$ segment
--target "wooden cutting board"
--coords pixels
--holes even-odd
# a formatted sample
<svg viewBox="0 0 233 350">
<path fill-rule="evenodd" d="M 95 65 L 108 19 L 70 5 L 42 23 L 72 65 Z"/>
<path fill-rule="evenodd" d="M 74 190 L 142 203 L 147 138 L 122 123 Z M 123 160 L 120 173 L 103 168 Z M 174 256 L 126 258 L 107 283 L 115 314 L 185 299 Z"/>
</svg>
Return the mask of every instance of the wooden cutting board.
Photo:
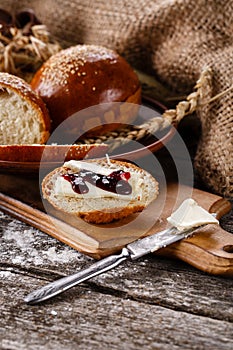
<svg viewBox="0 0 233 350">
<path fill-rule="evenodd" d="M 45 202 L 47 214 L 41 199 L 37 177 L 17 176 L 10 174 L 0 174 L 0 209 L 5 212 L 35 227 L 83 253 L 98 259 L 119 251 L 122 247 L 140 237 L 160 231 L 167 226 L 167 218 L 187 196 L 192 197 L 203 207 L 211 212 L 216 212 L 218 219 L 228 212 L 232 206 L 227 200 L 212 194 L 172 183 L 168 184 L 166 192 L 161 193 L 156 203 L 151 206 L 140 214 L 131 217 L 112 224 L 102 225 L 91 225 L 71 216 L 65 217 L 60 217 L 60 213 L 55 211 Z M 198 229 L 192 237 L 165 248 L 154 254 L 161 254 L 165 256 L 178 258 L 205 272 L 212 274 L 233 276 L 233 235 L 217 225 L 212 224 Z"/>
</svg>

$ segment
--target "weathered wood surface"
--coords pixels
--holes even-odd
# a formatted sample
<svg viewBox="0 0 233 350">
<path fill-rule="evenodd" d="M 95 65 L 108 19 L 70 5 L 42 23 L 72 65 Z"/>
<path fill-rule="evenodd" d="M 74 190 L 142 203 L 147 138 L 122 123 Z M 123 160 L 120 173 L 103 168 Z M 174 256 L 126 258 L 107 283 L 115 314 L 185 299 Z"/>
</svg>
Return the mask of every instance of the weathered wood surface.
<svg viewBox="0 0 233 350">
<path fill-rule="evenodd" d="M 35 306 L 28 306 L 23 301 L 23 297 L 31 291 L 55 279 L 83 268 L 92 263 L 93 259 L 85 256 L 41 232 L 4 214 L 1 214 L 1 276 L 2 292 L 0 297 L 1 309 L 1 349 L 8 349 L 116 349 L 233 349 L 233 279 L 211 276 L 197 270 L 182 262 L 151 255 L 136 262 L 128 262 L 118 268 L 79 286 L 51 300 Z"/>
<path fill-rule="evenodd" d="M 167 224 L 166 218 L 171 215 L 178 196 L 178 189 L 182 194 L 182 199 L 190 196 L 205 209 L 216 213 L 218 219 L 231 210 L 231 203 L 217 195 L 173 183 L 166 184 L 166 199 L 161 192 L 153 204 L 130 222 L 127 218 L 119 223 L 115 222 L 107 225 L 94 226 L 86 223 L 74 216 L 68 215 L 61 215 L 61 211 L 55 211 L 46 205 L 47 213 L 36 208 L 42 207 L 42 203 L 37 199 L 41 197 L 37 192 L 34 198 L 35 186 L 22 176 L 2 176 L 0 173 L 0 191 L 8 192 L 10 183 L 10 196 L 0 193 L 0 209 L 24 222 L 31 225 L 85 254 L 98 259 L 118 252 L 127 244 L 141 237 L 145 234 L 153 234 L 166 228 Z M 163 255 L 169 257 L 174 256 L 206 272 L 217 275 L 224 275 L 233 276 L 233 255 L 228 251 L 229 247 L 233 247 L 233 236 L 218 225 L 208 225 L 205 227 L 199 228 L 193 237 L 168 247 L 163 251 Z M 58 218 L 61 216 L 62 220 L 52 219 L 51 214 Z M 32 201 L 28 206 L 24 201 Z M 16 201 L 15 197 L 21 199 Z"/>
<path fill-rule="evenodd" d="M 48 301 L 35 306 L 28 306 L 23 301 L 23 297 L 33 290 L 63 276 L 77 271 L 92 263 L 93 259 L 83 255 L 45 234 L 0 212 L 1 259 L 0 268 L 1 285 L 0 302 L 1 307 L 0 330 L 0 348 L 4 350 L 51 350 L 55 349 L 110 350 L 152 350 L 159 349 L 163 350 L 194 349 L 231 350 L 233 346 L 233 279 L 208 275 L 180 261 L 151 255 L 134 262 L 127 262 L 116 269 L 80 285 Z M 195 154 L 196 138 L 201 130 L 186 125 L 184 120 L 182 137 L 189 143 L 190 153 Z M 173 178 L 173 173 L 162 149 L 162 157 L 167 176 Z M 233 233 L 232 213 L 224 220 L 224 228 Z M 33 203 L 37 199 L 36 194 L 37 190 L 33 195 Z M 30 203 L 31 192 L 26 203 Z M 200 186 L 206 190 L 206 184 Z"/>
</svg>

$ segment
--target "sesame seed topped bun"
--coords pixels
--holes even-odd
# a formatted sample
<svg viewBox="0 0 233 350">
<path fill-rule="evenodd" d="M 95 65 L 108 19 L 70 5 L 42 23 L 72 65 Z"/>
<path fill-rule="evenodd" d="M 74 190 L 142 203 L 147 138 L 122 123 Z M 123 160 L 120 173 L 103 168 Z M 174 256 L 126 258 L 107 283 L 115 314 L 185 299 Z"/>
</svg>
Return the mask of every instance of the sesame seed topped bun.
<svg viewBox="0 0 233 350">
<path fill-rule="evenodd" d="M 32 88 L 41 96 L 49 110 L 53 128 L 57 127 L 59 124 L 70 116 L 79 111 L 98 104 L 116 102 L 127 102 L 135 104 L 139 104 L 141 100 L 141 90 L 139 81 L 137 75 L 124 58 L 113 51 L 103 47 L 92 45 L 77 45 L 61 51 L 48 59 L 35 75 L 31 83 Z M 129 112 L 126 108 L 122 108 L 122 111 L 114 111 L 113 114 L 108 112 L 94 117 L 99 119 L 99 126 L 91 131 L 90 134 L 100 134 L 114 129 L 120 124 L 129 123 L 134 120 L 136 115 L 135 110 Z M 79 121 L 78 127 L 82 130 L 86 131 L 91 129 L 92 122 L 86 118 Z"/>
</svg>

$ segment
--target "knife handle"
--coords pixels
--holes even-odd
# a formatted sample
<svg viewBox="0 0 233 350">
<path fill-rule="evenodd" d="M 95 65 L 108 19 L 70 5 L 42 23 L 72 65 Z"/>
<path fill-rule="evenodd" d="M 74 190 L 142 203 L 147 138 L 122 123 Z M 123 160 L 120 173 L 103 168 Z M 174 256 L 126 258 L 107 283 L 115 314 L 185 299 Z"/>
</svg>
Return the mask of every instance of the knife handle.
<svg viewBox="0 0 233 350">
<path fill-rule="evenodd" d="M 74 274 L 64 277 L 53 282 L 39 289 L 32 292 L 25 297 L 24 301 L 29 304 L 35 304 L 48 299 L 65 291 L 79 284 L 80 283 L 116 267 L 131 256 L 127 248 L 123 248 L 121 254 L 117 255 L 112 255 L 101 260 L 93 264 L 89 267 Z"/>
</svg>

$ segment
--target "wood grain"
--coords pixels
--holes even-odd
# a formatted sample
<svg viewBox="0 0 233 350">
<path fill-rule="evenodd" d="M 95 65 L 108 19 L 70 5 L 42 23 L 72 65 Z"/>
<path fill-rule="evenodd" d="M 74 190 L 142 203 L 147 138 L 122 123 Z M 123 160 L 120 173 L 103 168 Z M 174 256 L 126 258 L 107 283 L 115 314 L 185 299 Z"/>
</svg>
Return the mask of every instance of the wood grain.
<svg viewBox="0 0 233 350">
<path fill-rule="evenodd" d="M 223 341 L 215 332 L 217 326 L 220 334 L 224 334 L 224 340 L 229 342 L 231 335 L 229 331 L 227 322 L 222 322 L 220 326 L 218 321 L 206 319 L 201 322 L 199 317 L 182 313 L 178 317 L 178 312 L 173 311 L 169 311 L 160 306 L 146 305 L 143 311 L 139 315 L 137 312 L 139 302 L 128 300 L 122 300 L 119 304 L 119 298 L 106 295 L 101 296 L 96 293 L 92 293 L 92 298 L 96 300 L 96 308 L 102 316 L 94 321 L 92 304 L 90 302 L 90 297 L 85 290 L 78 294 L 81 302 L 72 298 L 72 308 L 66 300 L 62 306 L 53 308 L 45 306 L 47 310 L 44 314 L 34 312 L 24 307 L 21 311 L 21 315 L 16 314 L 17 306 L 14 311 L 6 309 L 4 313 L 5 319 L 15 317 L 17 320 L 14 329 L 11 324 L 7 324 L 6 330 L 7 334 L 11 333 L 11 339 L 3 340 L 4 349 L 10 348 L 13 344 L 17 344 L 18 349 L 34 349 L 39 342 L 42 349 L 42 346 L 52 349 L 62 348 L 69 349 L 80 347 L 83 349 L 101 349 L 104 343 L 105 349 L 119 349 L 119 343 L 127 349 L 150 349 L 154 348 L 166 349 L 169 343 L 173 349 L 182 344 L 182 349 L 188 349 L 193 342 L 206 347 L 216 346 L 222 349 Z M 169 331 L 171 324 L 179 321 L 180 326 L 176 333 L 176 344 L 172 345 L 173 340 Z M 64 307 L 72 309 L 72 315 L 76 314 L 76 322 L 67 320 L 64 316 Z M 29 341 L 28 332 L 28 321 L 33 325 L 39 324 L 42 322 L 46 325 L 42 330 L 38 329 L 37 334 L 35 331 L 36 325 L 30 329 L 31 338 Z M 24 278 L 23 280 L 27 288 L 31 281 Z M 223 349 L 230 349 L 230 346 L 225 345 Z M 61 333 L 65 334 L 67 338 L 61 337 Z M 158 330 L 154 333 L 154 324 Z M 142 326 L 146 331 L 140 332 Z M 130 317 L 131 323 L 126 322 Z M 123 331 L 122 324 L 126 324 Z M 206 328 L 205 321 L 209 322 Z M 161 337 L 156 338 L 159 332 Z M 46 330 L 46 337 L 43 336 Z"/>
<path fill-rule="evenodd" d="M 115 269 L 78 286 L 49 301 L 33 307 L 25 305 L 22 298 L 31 291 L 65 275 L 73 273 L 91 264 L 93 259 L 84 255 L 42 232 L 33 228 L 28 225 L 2 213 L 1 217 L 0 274 L 1 278 L 0 283 L 2 292 L 0 296 L 1 312 L 0 328 L 1 348 L 5 350 L 34 350 L 73 349 L 80 348 L 85 350 L 112 349 L 152 350 L 157 349 L 212 349 L 231 350 L 233 345 L 233 297 L 232 293 L 233 279 L 210 275 L 200 271 L 181 261 L 153 255 L 146 256 L 135 262 L 129 261 Z"/>
<path fill-rule="evenodd" d="M 116 275 L 107 274 L 107 279 L 97 279 L 95 283 L 88 283 L 65 293 L 62 298 L 58 297 L 51 302 L 32 307 L 23 304 L 22 300 L 23 296 L 33 289 L 38 287 L 46 282 L 25 275 L 12 272 L 10 278 L 5 280 L 3 293 L 1 298 L 3 311 L 1 320 L 4 320 L 2 339 L 2 349 L 54 349 L 60 348 L 69 349 L 80 347 L 84 349 L 157 349 L 209 349 L 232 349 L 232 333 L 233 329 L 231 321 L 227 321 L 223 311 L 232 308 L 226 297 L 222 300 L 219 317 L 226 319 L 220 320 L 215 318 L 211 309 L 220 295 L 219 281 L 213 280 L 208 288 L 213 288 L 210 293 L 205 286 L 207 294 L 203 294 L 203 288 L 204 282 L 210 281 L 204 276 L 199 288 L 197 287 L 200 276 L 195 278 L 195 273 L 190 273 L 191 283 L 187 285 L 187 274 L 185 289 L 183 284 L 185 279 L 180 275 L 180 280 L 172 275 L 172 264 L 165 261 L 158 268 L 154 257 L 147 267 L 139 265 L 135 273 L 132 264 L 128 264 L 125 269 L 118 273 L 124 283 L 116 279 Z M 135 288 L 143 273 L 144 279 L 144 287 Z M 175 289 L 170 287 L 172 283 L 178 284 Z M 181 272 L 182 268 L 177 267 L 176 273 Z"/>
<path fill-rule="evenodd" d="M 0 208 L 7 213 L 35 227 L 83 253 L 98 259 L 119 251 L 122 247 L 140 237 L 157 232 L 165 228 L 167 225 L 166 219 L 177 206 L 177 199 L 180 193 L 191 193 L 192 197 L 203 207 L 211 212 L 216 212 L 219 217 L 228 212 L 231 207 L 230 203 L 218 196 L 195 189 L 188 189 L 173 183 L 168 184 L 166 198 L 161 194 L 155 203 L 138 216 L 134 215 L 128 218 L 112 224 L 104 225 L 90 225 L 72 215 L 61 215 L 60 211 L 55 211 L 47 202 L 43 202 L 49 215 L 43 211 L 37 180 L 37 186 L 35 186 L 35 181 L 18 177 L 4 175 L 2 178 L 5 185 L 4 191 L 12 195 L 17 196 L 22 200 L 17 200 L 4 194 L 0 193 Z M 194 236 L 161 250 L 159 254 L 175 257 L 185 261 L 199 269 L 212 274 L 226 275 L 233 276 L 233 256 L 232 252 L 233 244 L 233 236 L 216 225 L 208 225 L 204 228 L 198 229 Z M 29 206 L 22 201 L 31 202 Z M 156 218 L 155 213 L 160 213 Z M 163 209 L 159 212 L 160 206 Z"/>
</svg>

